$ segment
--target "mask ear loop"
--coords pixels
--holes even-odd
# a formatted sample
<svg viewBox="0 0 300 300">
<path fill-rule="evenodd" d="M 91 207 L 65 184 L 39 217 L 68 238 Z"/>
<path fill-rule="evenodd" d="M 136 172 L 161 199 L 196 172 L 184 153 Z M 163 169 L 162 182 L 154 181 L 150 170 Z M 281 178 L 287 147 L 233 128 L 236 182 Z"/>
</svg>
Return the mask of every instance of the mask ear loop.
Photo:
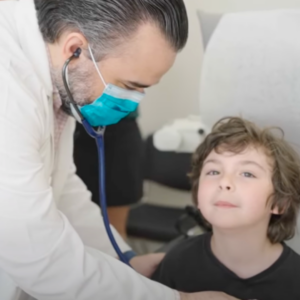
<svg viewBox="0 0 300 300">
<path fill-rule="evenodd" d="M 62 75 L 64 86 L 65 88 L 70 101 L 70 103 L 76 111 L 81 120 L 84 120 L 84 118 L 76 104 L 76 102 L 75 102 L 71 92 L 70 91 L 68 81 L 68 73 L 67 75 L 68 70 L 68 66 L 71 61 L 72 60 L 79 57 L 81 53 L 81 48 L 77 48 L 75 52 L 73 54 L 65 63 L 62 70 Z"/>
<path fill-rule="evenodd" d="M 101 79 L 105 87 L 107 87 L 107 85 L 100 71 L 96 62 L 90 46 L 88 43 L 88 49 L 93 62 L 97 72 Z"/>
</svg>

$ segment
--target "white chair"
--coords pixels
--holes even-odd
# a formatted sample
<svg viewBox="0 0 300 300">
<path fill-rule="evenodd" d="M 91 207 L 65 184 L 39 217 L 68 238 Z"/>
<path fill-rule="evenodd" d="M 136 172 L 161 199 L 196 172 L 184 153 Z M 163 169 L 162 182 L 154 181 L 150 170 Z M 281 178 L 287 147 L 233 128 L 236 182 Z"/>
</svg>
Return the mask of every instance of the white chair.
<svg viewBox="0 0 300 300">
<path fill-rule="evenodd" d="M 251 120 L 262 126 L 279 126 L 284 130 L 286 139 L 291 142 L 300 155 L 300 47 L 294 26 L 300 29 L 300 23 L 295 19 L 291 18 L 291 22 L 280 24 L 288 28 L 286 33 L 283 28 L 273 34 L 278 47 L 272 48 L 266 40 L 261 40 L 260 53 L 256 48 L 252 50 L 251 62 L 248 66 L 237 61 L 241 56 L 234 54 L 240 54 L 245 48 L 245 44 L 230 43 L 223 55 L 216 54 L 215 48 L 210 44 L 218 38 L 223 39 L 232 38 L 232 32 L 228 32 L 228 37 L 218 35 L 217 29 L 223 26 L 222 15 L 210 14 L 198 12 L 199 19 L 202 32 L 204 46 L 206 50 L 204 60 L 200 85 L 200 113 L 205 124 L 212 125 L 222 117 L 238 115 Z M 294 250 L 300 254 L 300 222 L 299 217 L 297 235 L 288 243 Z M 261 60 L 261 51 L 267 63 L 267 67 L 261 67 L 265 62 Z M 295 43 L 286 41 L 295 34 Z M 251 18 L 251 14 L 247 13 L 247 18 Z M 252 37 L 248 42 L 252 44 Z M 253 41 L 257 42 L 253 35 Z M 277 61 L 274 57 L 280 57 Z M 218 59 L 218 64 L 214 63 Z"/>
</svg>

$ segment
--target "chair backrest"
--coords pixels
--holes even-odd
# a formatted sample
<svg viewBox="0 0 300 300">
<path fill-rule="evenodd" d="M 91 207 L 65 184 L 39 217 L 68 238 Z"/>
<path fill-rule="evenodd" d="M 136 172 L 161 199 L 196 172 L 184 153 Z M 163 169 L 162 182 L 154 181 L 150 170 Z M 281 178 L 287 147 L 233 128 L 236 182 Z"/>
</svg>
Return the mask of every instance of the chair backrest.
<svg viewBox="0 0 300 300">
<path fill-rule="evenodd" d="M 200 114 L 205 123 L 211 126 L 222 117 L 240 115 L 254 122 L 261 126 L 279 126 L 284 130 L 286 138 L 300 154 L 300 45 L 299 38 L 300 22 L 292 13 L 287 14 L 278 12 L 266 12 L 264 13 L 243 13 L 224 16 L 210 39 L 210 44 L 206 51 L 204 59 L 200 87 Z M 296 236 L 291 242 L 291 246 L 300 254 L 300 237 Z M 206 19 L 199 15 L 201 19 L 202 29 L 206 28 Z M 203 33 L 207 42 L 209 34 Z M 297 228 L 300 233 L 300 221 Z"/>
</svg>

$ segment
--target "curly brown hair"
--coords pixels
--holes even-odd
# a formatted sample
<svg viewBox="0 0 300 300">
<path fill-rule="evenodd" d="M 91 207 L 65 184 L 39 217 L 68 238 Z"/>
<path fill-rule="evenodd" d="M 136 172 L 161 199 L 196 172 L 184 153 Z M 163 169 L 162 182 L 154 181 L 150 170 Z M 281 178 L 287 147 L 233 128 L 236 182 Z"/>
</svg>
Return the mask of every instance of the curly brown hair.
<svg viewBox="0 0 300 300">
<path fill-rule="evenodd" d="M 284 135 L 282 130 L 276 127 L 261 129 L 254 124 L 248 121 L 238 117 L 231 117 L 222 119 L 215 124 L 211 132 L 200 145 L 194 153 L 192 161 L 192 171 L 190 175 L 192 182 L 192 191 L 193 199 L 196 205 L 199 184 L 199 180 L 203 165 L 205 160 L 212 150 L 221 153 L 229 151 L 237 154 L 243 152 L 247 147 L 252 146 L 259 149 L 262 149 L 269 159 L 273 168 L 272 180 L 274 192 L 267 201 L 272 201 L 271 205 L 272 209 L 277 207 L 281 215 L 272 215 L 270 219 L 267 236 L 272 243 L 276 243 L 290 239 L 294 236 L 296 228 L 297 218 L 300 206 L 300 158 L 294 149 L 283 139 Z M 281 135 L 275 135 L 274 129 Z"/>
</svg>

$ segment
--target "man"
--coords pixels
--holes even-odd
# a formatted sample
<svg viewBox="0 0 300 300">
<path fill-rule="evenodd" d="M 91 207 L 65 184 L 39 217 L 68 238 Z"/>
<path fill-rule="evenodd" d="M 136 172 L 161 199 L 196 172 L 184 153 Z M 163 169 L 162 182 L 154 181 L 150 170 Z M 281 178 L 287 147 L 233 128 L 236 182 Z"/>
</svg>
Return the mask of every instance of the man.
<svg viewBox="0 0 300 300">
<path fill-rule="evenodd" d="M 82 51 L 81 55 L 70 63 L 68 70 L 68 82 L 76 104 L 84 106 L 91 103 L 104 91 L 104 81 L 125 89 L 140 91 L 157 83 L 173 64 L 177 53 L 185 44 L 187 37 L 187 18 L 182 0 L 112 0 L 108 1 L 100 0 L 23 0 L 19 1 L 1 1 L 0 6 L 0 104 L 0 246 L 0 293 L 1 299 L 21 299 L 20 291 L 14 287 L 14 283 L 33 298 L 50 300 L 139 299 L 232 299 L 223 294 L 205 293 L 194 295 L 181 294 L 139 275 L 132 269 L 118 261 L 105 233 L 99 210 L 90 200 L 90 195 L 83 184 L 76 175 L 72 157 L 74 119 L 68 117 L 65 111 L 70 112 L 69 100 L 66 95 L 61 76 L 63 66 L 79 47 Z M 162 258 L 162 254 L 143 257 L 135 257 L 130 260 L 133 268 L 144 275 L 150 276 Z M 115 233 L 117 241 L 123 252 L 131 251 L 121 238 Z M 99 79 L 99 69 L 103 75 Z"/>
</svg>

